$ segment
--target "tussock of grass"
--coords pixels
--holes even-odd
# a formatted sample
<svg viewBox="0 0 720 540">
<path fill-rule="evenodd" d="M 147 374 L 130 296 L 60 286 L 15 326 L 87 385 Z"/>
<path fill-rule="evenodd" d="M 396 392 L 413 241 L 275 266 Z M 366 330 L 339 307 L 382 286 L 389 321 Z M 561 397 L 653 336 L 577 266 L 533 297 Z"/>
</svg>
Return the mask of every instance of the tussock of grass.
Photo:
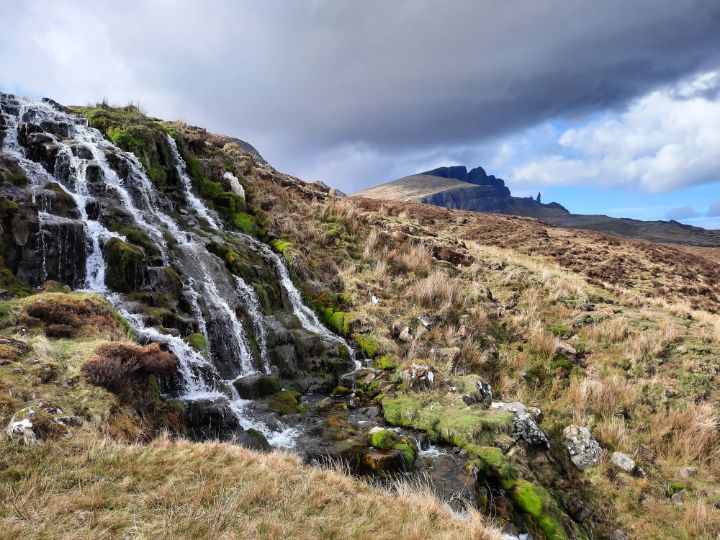
<svg viewBox="0 0 720 540">
<path fill-rule="evenodd" d="M 107 440 L 98 441 L 91 437 L 77 437 L 71 441 L 28 448 L 2 443 L 3 456 L 12 466 L 0 474 L 0 539 L 38 537 L 60 539 L 79 538 L 338 538 L 416 539 L 437 538 L 460 539 L 499 539 L 499 535 L 485 524 L 479 514 L 473 512 L 463 522 L 455 518 L 445 506 L 429 493 L 404 490 L 394 497 L 337 471 L 302 465 L 297 456 L 281 453 L 261 454 L 226 443 L 194 443 L 160 438 L 148 445 L 123 445 Z"/>
</svg>

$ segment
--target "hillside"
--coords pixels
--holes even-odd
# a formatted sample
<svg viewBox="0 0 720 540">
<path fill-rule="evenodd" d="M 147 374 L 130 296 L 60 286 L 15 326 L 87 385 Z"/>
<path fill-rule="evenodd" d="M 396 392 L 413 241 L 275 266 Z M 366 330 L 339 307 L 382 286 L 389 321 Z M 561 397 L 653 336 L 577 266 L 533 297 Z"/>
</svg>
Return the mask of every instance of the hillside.
<svg viewBox="0 0 720 540">
<path fill-rule="evenodd" d="M 444 167 L 423 173 L 406 177 L 355 193 L 354 196 L 376 199 L 422 203 L 454 209 L 515 215 L 535 218 L 556 226 L 567 228 L 591 230 L 626 238 L 676 244 L 712 247 L 720 246 L 720 232 L 687 225 L 674 221 L 643 221 L 625 218 L 615 218 L 603 215 L 585 215 L 573 214 L 557 203 L 545 204 L 531 198 L 512 197 L 502 180 L 486 174 L 481 167 L 468 172 L 464 166 L 456 167 Z"/>
<path fill-rule="evenodd" d="M 0 529 L 6 537 L 141 536 L 179 537 L 497 538 L 499 529 L 512 538 L 528 532 L 535 538 L 713 538 L 720 534 L 717 360 L 720 344 L 717 250 L 631 241 L 595 232 L 558 228 L 530 218 L 455 210 L 422 204 L 332 195 L 326 186 L 306 183 L 266 166 L 235 140 L 184 124 L 150 119 L 133 107 L 63 107 L 2 95 L 3 145 L 1 168 L 3 265 L 0 311 L 0 416 L 9 433 L 2 440 Z M 470 514 L 459 520 L 439 500 Z M 411 484 L 397 486 L 398 474 Z"/>
</svg>

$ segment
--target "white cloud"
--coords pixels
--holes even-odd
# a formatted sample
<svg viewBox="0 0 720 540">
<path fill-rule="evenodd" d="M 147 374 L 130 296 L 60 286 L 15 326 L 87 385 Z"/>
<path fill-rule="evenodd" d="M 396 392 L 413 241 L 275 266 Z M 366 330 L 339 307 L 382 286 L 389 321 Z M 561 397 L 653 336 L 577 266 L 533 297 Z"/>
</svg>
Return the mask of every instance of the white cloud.
<svg viewBox="0 0 720 540">
<path fill-rule="evenodd" d="M 552 141 L 541 141 L 545 146 L 554 142 L 556 146 L 538 152 L 525 162 L 516 162 L 509 170 L 508 178 L 515 184 L 578 185 L 599 185 L 605 187 L 629 187 L 651 192 L 661 192 L 720 180 L 720 72 L 710 72 L 665 88 L 654 91 L 637 100 L 621 113 L 606 113 L 585 123 L 565 130 Z"/>
</svg>

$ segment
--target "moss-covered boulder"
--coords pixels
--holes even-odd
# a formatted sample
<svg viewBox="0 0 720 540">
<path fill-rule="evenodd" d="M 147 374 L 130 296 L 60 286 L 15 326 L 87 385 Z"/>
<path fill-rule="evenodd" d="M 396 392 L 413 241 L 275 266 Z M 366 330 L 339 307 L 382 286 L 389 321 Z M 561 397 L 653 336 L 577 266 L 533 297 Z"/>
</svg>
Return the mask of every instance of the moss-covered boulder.
<svg viewBox="0 0 720 540">
<path fill-rule="evenodd" d="M 104 252 L 106 263 L 105 283 L 111 289 L 119 292 L 128 293 L 137 290 L 142 286 L 145 268 L 145 254 L 142 248 L 123 241 L 117 238 L 113 238 L 105 244 Z"/>
<path fill-rule="evenodd" d="M 502 411 L 487 411 L 478 406 L 464 406 L 455 403 L 449 404 L 439 402 L 432 397 L 419 394 L 412 394 L 391 398 L 384 398 L 382 403 L 385 420 L 391 424 L 419 430 L 426 431 L 432 441 L 440 441 L 462 447 L 472 444 L 480 444 L 491 445 L 498 436 L 509 435 L 512 431 L 512 414 Z"/>
<path fill-rule="evenodd" d="M 267 407 L 272 411 L 282 415 L 289 414 L 294 414 L 300 412 L 300 395 L 298 392 L 291 390 L 283 390 L 271 395 L 267 399 Z"/>
</svg>

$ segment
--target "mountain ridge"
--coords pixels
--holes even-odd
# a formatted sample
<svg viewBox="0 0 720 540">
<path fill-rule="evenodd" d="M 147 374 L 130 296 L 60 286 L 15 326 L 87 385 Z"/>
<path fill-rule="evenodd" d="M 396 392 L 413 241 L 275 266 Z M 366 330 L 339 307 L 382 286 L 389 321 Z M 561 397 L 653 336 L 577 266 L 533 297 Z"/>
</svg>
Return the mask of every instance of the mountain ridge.
<svg viewBox="0 0 720 540">
<path fill-rule="evenodd" d="M 645 221 L 628 218 L 618 218 L 602 215 L 584 215 L 571 213 L 559 203 L 541 203 L 538 198 L 512 196 L 503 180 L 487 174 L 481 166 L 469 171 L 464 165 L 439 168 L 398 179 L 356 192 L 352 196 L 423 203 L 455 209 L 516 215 L 535 218 L 560 227 L 593 230 L 626 238 L 707 247 L 720 247 L 720 231 L 709 230 L 675 221 Z"/>
</svg>

